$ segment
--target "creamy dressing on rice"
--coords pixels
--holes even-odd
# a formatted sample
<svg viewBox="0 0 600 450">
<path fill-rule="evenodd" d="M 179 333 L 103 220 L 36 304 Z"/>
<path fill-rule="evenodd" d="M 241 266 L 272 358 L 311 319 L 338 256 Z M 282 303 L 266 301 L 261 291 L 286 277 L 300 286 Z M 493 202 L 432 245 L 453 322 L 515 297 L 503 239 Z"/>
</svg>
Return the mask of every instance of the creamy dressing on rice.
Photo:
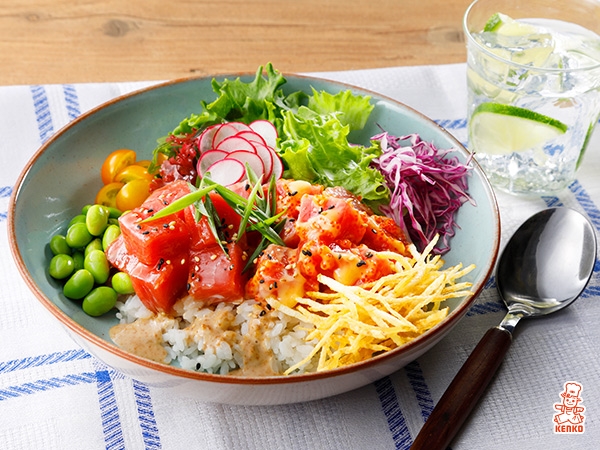
<svg viewBox="0 0 600 450">
<path fill-rule="evenodd" d="M 136 355 L 161 363 L 178 365 L 183 368 L 202 372 L 243 376 L 264 376 L 281 375 L 287 369 L 303 360 L 313 349 L 316 342 L 307 343 L 304 338 L 313 327 L 281 312 L 267 309 L 253 300 L 246 300 L 239 303 L 220 303 L 208 306 L 190 297 L 183 298 L 174 305 L 172 315 L 151 312 L 145 307 L 137 296 L 131 296 L 126 301 L 117 303 L 119 324 L 110 329 L 110 338 L 121 348 Z M 298 373 L 315 370 L 310 364 L 300 369 Z"/>
</svg>

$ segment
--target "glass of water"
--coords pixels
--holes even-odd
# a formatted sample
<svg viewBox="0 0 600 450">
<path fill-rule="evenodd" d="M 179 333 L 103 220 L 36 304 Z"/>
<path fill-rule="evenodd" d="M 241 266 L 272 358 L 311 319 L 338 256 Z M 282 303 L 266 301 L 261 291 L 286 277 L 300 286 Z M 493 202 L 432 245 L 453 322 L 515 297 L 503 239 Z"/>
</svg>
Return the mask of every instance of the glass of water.
<svg viewBox="0 0 600 450">
<path fill-rule="evenodd" d="M 560 192 L 573 181 L 600 114 L 600 0 L 476 0 L 467 10 L 464 19 L 464 28 L 467 44 L 467 66 L 469 147 L 495 187 L 514 194 L 550 194 Z"/>
</svg>

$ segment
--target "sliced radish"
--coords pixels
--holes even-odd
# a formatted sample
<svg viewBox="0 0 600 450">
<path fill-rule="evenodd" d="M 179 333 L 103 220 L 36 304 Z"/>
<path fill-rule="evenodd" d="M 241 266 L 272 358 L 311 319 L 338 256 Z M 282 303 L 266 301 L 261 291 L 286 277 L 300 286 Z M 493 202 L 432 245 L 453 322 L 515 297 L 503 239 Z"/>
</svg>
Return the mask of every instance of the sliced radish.
<svg viewBox="0 0 600 450">
<path fill-rule="evenodd" d="M 212 143 L 215 132 L 224 124 L 216 124 L 210 126 L 203 130 L 199 137 L 197 139 L 197 146 L 201 154 L 213 148 Z"/>
<path fill-rule="evenodd" d="M 250 127 L 246 124 L 241 122 L 229 122 L 228 124 L 232 126 L 238 130 L 238 132 L 247 131 L 252 131 Z"/>
<path fill-rule="evenodd" d="M 234 184 L 241 181 L 245 178 L 246 172 L 245 166 L 239 160 L 225 158 L 214 163 L 209 167 L 207 172 L 210 173 L 210 179 L 215 182 L 222 185 L 227 186 Z"/>
<path fill-rule="evenodd" d="M 258 120 L 249 124 L 250 128 L 262 137 L 265 141 L 267 146 L 275 148 L 276 146 L 276 141 L 278 136 L 277 131 L 274 125 L 270 122 L 266 120 Z"/>
<path fill-rule="evenodd" d="M 236 134 L 235 136 L 246 139 L 252 143 L 253 142 L 258 142 L 266 146 L 267 145 L 265 141 L 262 136 L 255 132 L 251 130 L 249 131 L 242 131 Z"/>
<path fill-rule="evenodd" d="M 268 180 L 271 176 L 273 165 L 273 154 L 271 150 L 266 146 L 256 142 L 254 145 L 257 154 L 261 159 L 263 163 L 264 167 L 264 179 Z"/>
<path fill-rule="evenodd" d="M 264 181 L 264 174 L 265 170 L 263 162 L 261 158 L 255 152 L 240 150 L 228 154 L 226 158 L 236 160 L 242 163 L 244 167 L 248 166 L 257 176 L 260 181 L 261 179 L 261 185 Z"/>
<path fill-rule="evenodd" d="M 237 135 L 233 135 L 228 137 L 224 139 L 217 145 L 216 149 L 228 152 L 233 152 L 242 150 L 251 152 L 256 153 L 255 146 L 249 141 Z"/>
<path fill-rule="evenodd" d="M 274 152 L 273 157 L 273 166 L 271 176 L 275 177 L 276 181 L 282 177 L 284 169 L 283 163 L 279 155 Z"/>
<path fill-rule="evenodd" d="M 213 136 L 212 145 L 213 148 L 217 148 L 219 143 L 229 136 L 235 135 L 238 131 L 235 126 L 234 126 L 229 123 L 225 123 L 220 126 Z"/>
<path fill-rule="evenodd" d="M 202 177 L 213 163 L 226 158 L 229 153 L 221 150 L 212 149 L 203 153 L 199 159 L 197 165 L 197 171 Z"/>
</svg>

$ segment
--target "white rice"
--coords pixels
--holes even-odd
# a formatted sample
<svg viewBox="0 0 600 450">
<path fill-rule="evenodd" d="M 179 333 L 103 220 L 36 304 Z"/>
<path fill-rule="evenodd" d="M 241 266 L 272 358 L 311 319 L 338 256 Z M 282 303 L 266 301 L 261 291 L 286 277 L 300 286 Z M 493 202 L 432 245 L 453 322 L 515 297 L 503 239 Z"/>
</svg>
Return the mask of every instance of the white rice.
<svg viewBox="0 0 600 450">
<path fill-rule="evenodd" d="M 313 326 L 299 321 L 279 311 L 270 310 L 251 300 L 246 300 L 238 304 L 222 303 L 207 306 L 189 297 L 183 298 L 174 305 L 172 317 L 161 314 L 155 315 L 145 307 L 137 296 L 132 296 L 124 301 L 117 303 L 117 317 L 121 324 L 131 324 L 141 318 L 140 324 L 149 329 L 161 329 L 160 345 L 166 350 L 166 358 L 162 362 L 195 371 L 219 374 L 228 374 L 235 371 L 241 375 L 260 375 L 260 372 L 249 372 L 253 367 L 262 370 L 266 367 L 276 374 L 281 374 L 290 367 L 296 365 L 307 357 L 314 348 L 315 342 L 306 342 L 307 333 Z M 296 374 L 315 370 L 316 362 L 310 362 L 299 369 Z M 259 361 L 253 357 L 253 349 Z"/>
</svg>

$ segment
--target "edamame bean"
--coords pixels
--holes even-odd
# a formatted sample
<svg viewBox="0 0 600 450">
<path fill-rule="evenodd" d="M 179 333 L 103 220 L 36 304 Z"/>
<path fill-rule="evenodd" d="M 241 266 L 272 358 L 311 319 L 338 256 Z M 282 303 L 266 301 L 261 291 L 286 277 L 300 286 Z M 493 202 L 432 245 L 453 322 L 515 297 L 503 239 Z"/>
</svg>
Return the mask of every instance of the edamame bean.
<svg viewBox="0 0 600 450">
<path fill-rule="evenodd" d="M 87 204 L 82 207 L 81 214 L 85 216 L 87 213 L 89 209 L 92 205 L 93 204 Z"/>
<path fill-rule="evenodd" d="M 54 255 L 63 254 L 70 255 L 72 251 L 69 245 L 67 244 L 65 236 L 61 235 L 56 235 L 51 238 L 49 243 L 49 247 Z"/>
<path fill-rule="evenodd" d="M 115 306 L 117 299 L 117 292 L 113 289 L 107 286 L 99 286 L 86 295 L 82 303 L 82 308 L 84 312 L 91 316 L 99 316 L 104 314 L 111 310 Z"/>
<path fill-rule="evenodd" d="M 132 283 L 130 277 L 127 273 L 123 272 L 118 272 L 113 275 L 111 282 L 112 288 L 119 294 L 124 295 L 128 295 L 136 293 L 133 288 Z"/>
<path fill-rule="evenodd" d="M 110 269 L 108 261 L 105 254 L 102 250 L 92 250 L 85 256 L 84 261 L 84 268 L 91 273 L 96 284 L 104 284 L 108 280 L 110 273 Z"/>
<path fill-rule="evenodd" d="M 66 235 L 66 241 L 68 245 L 72 248 L 83 248 L 92 241 L 93 237 L 88 230 L 85 223 L 75 223 L 68 228 Z"/>
<path fill-rule="evenodd" d="M 68 298 L 76 300 L 84 298 L 92 289 L 94 285 L 94 278 L 88 270 L 84 269 L 81 269 L 77 271 L 68 279 L 63 288 L 64 295 Z"/>
<path fill-rule="evenodd" d="M 106 229 L 102 238 L 102 247 L 105 251 L 113 241 L 118 238 L 121 233 L 120 227 L 118 225 L 110 224 Z"/>
<path fill-rule="evenodd" d="M 93 239 L 85 248 L 84 253 L 85 257 L 89 253 L 94 250 L 103 250 L 102 243 L 102 239 L 98 237 L 98 238 Z"/>
<path fill-rule="evenodd" d="M 95 204 L 90 206 L 86 214 L 86 223 L 88 230 L 91 234 L 95 236 L 99 236 L 103 233 L 107 226 L 109 217 L 109 212 L 103 205 Z"/>
<path fill-rule="evenodd" d="M 59 280 L 64 279 L 70 276 L 74 271 L 74 262 L 72 257 L 66 254 L 57 254 L 51 259 L 48 270 L 50 275 L 54 278 Z"/>
<path fill-rule="evenodd" d="M 103 206 L 108 210 L 110 220 L 111 219 L 117 219 L 122 215 L 122 211 L 114 207 L 107 206 Z"/>
<path fill-rule="evenodd" d="M 84 269 L 84 253 L 78 250 L 73 252 L 72 256 L 74 263 L 74 271 L 81 270 L 79 269 Z"/>
<path fill-rule="evenodd" d="M 69 223 L 68 226 L 69 227 L 74 224 L 77 223 L 85 223 L 85 220 L 86 216 L 82 214 L 80 214 L 75 216 L 74 216 Z"/>
</svg>

